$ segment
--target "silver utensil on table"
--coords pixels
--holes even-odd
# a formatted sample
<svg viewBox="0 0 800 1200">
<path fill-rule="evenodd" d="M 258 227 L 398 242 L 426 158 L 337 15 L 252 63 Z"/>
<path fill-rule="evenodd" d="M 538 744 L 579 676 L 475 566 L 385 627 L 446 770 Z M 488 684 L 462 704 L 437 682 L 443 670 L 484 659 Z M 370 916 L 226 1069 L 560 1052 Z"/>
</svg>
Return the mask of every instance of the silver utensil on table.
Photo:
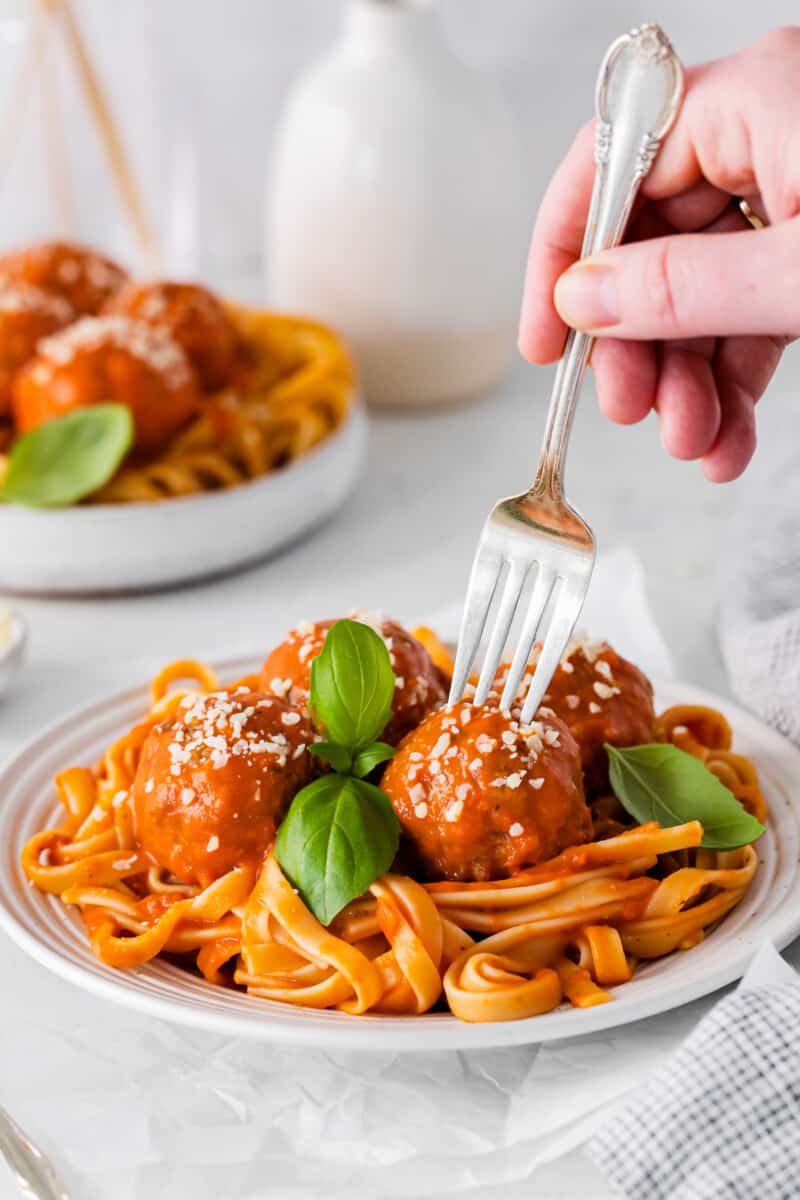
<svg viewBox="0 0 800 1200">
<path fill-rule="evenodd" d="M 17 1124 L 6 1110 L 0 1106 L 0 1151 L 11 1169 L 19 1185 L 21 1194 L 31 1200 L 70 1200 L 69 1194 L 48 1159 Z"/>
<path fill-rule="evenodd" d="M 522 722 L 531 722 L 570 638 L 585 599 L 594 563 L 595 543 L 591 529 L 564 497 L 562 480 L 565 455 L 579 391 L 594 340 L 592 336 L 571 329 L 557 369 L 538 468 L 530 490 L 497 502 L 485 523 L 472 568 L 449 699 L 451 704 L 460 700 L 486 631 L 488 640 L 474 702 L 483 704 L 493 683 L 516 614 L 519 622 L 519 635 L 501 699 L 502 709 L 511 709 L 537 637 L 544 642 L 521 715 Z M 683 68 L 661 27 L 648 23 L 614 41 L 601 65 L 596 90 L 595 178 L 581 258 L 614 246 L 621 242 L 637 192 L 679 110 L 683 89 Z M 546 609 L 550 614 L 546 629 L 541 628 Z"/>
</svg>

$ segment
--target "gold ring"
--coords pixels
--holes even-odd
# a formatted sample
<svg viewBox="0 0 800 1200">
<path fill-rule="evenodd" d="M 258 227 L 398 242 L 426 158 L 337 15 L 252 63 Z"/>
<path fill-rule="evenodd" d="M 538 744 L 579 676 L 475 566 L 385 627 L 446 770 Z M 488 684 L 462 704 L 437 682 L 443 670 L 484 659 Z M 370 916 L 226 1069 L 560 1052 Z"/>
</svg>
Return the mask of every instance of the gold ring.
<svg viewBox="0 0 800 1200">
<path fill-rule="evenodd" d="M 732 202 L 748 222 L 753 229 L 759 230 L 767 227 L 768 222 L 755 213 L 748 201 L 742 198 L 734 196 Z"/>
</svg>

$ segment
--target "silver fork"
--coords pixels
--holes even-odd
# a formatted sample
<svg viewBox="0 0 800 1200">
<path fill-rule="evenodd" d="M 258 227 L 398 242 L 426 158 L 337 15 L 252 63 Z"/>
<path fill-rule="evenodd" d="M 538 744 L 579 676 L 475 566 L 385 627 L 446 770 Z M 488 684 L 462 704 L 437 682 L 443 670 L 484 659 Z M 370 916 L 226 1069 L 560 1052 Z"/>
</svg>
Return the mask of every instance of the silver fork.
<svg viewBox="0 0 800 1200">
<path fill-rule="evenodd" d="M 0 1151 L 14 1174 L 22 1195 L 33 1200 L 70 1200 L 67 1191 L 50 1162 L 40 1149 L 35 1145 L 5 1109 L 0 1106 Z"/>
<path fill-rule="evenodd" d="M 580 388 L 594 338 L 571 329 L 556 374 L 538 468 L 529 491 L 497 502 L 485 523 L 472 568 L 449 698 L 450 705 L 460 700 L 479 649 L 496 594 L 499 598 L 475 695 L 475 704 L 484 703 L 496 674 L 522 595 L 531 592 L 526 612 L 522 613 L 519 637 L 502 694 L 501 707 L 507 711 L 514 703 L 546 610 L 551 614 L 537 666 L 520 715 L 523 722 L 530 723 L 566 648 L 584 601 L 594 564 L 595 542 L 591 529 L 564 497 L 562 483 L 565 454 Z M 679 110 L 683 89 L 683 68 L 661 27 L 648 23 L 615 40 L 603 60 L 596 86 L 595 178 L 581 258 L 621 242 L 637 192 Z"/>
</svg>

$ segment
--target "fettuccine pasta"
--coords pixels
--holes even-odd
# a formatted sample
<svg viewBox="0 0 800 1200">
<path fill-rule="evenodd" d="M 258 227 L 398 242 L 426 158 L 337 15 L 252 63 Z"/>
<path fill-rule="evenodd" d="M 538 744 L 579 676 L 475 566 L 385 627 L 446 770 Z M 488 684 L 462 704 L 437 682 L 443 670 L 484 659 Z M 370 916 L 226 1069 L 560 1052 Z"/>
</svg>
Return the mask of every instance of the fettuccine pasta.
<svg viewBox="0 0 800 1200">
<path fill-rule="evenodd" d="M 564 1002 L 580 1008 L 609 1002 L 612 989 L 629 982 L 640 962 L 691 948 L 744 897 L 759 864 L 753 846 L 722 852 L 700 849 L 703 828 L 696 820 L 663 829 L 654 823 L 634 826 L 612 794 L 599 794 L 592 803 L 595 839 L 565 849 L 537 865 L 494 880 L 419 880 L 395 870 L 380 877 L 325 928 L 283 874 L 274 853 L 232 866 L 207 883 L 182 880 L 144 851 L 138 840 L 131 794 L 150 731 L 222 693 L 214 670 L 188 659 L 170 665 L 153 681 L 150 708 L 140 722 L 111 745 L 95 768 L 71 767 L 56 777 L 56 789 L 65 814 L 60 825 L 34 835 L 22 855 L 25 874 L 34 885 L 79 908 L 97 958 L 117 968 L 137 967 L 162 954 L 177 956 L 215 985 L 244 989 L 254 997 L 307 1008 L 409 1016 L 443 1008 L 469 1022 L 514 1020 L 548 1012 Z M 723 715 L 711 708 L 685 706 L 666 710 L 656 719 L 656 736 L 698 756 L 761 821 L 767 815 L 754 764 L 731 750 L 731 731 Z M 258 695 L 256 676 L 232 684 L 225 695 Z M 448 666 L 430 631 L 421 631 L 421 641 Z"/>
</svg>

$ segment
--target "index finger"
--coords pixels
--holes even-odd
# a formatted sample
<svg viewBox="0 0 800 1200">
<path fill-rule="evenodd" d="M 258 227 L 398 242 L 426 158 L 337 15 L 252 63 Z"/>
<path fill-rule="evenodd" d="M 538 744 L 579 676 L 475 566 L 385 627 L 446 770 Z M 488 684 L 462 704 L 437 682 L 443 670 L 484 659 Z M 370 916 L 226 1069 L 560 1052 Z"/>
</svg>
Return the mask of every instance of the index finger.
<svg viewBox="0 0 800 1200">
<path fill-rule="evenodd" d="M 550 363 L 561 355 L 567 331 L 553 304 L 553 292 L 557 279 L 579 256 L 588 215 L 594 176 L 594 139 L 595 121 L 591 120 L 583 127 L 551 179 L 537 214 L 528 257 L 519 327 L 519 349 L 524 357 L 534 363 Z"/>
</svg>

